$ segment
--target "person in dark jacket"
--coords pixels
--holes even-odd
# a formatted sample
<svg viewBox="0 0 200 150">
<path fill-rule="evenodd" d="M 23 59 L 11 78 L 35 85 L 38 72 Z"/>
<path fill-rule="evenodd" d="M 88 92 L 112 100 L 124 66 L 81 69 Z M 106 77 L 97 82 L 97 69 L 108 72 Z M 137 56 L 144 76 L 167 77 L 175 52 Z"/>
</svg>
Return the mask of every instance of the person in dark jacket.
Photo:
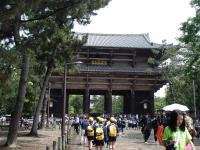
<svg viewBox="0 0 200 150">
<path fill-rule="evenodd" d="M 154 132 L 154 139 L 156 143 L 157 141 L 157 137 L 156 136 L 159 124 L 159 121 L 157 116 L 154 116 L 154 117 L 151 122 L 152 122 L 152 128 Z"/>
<path fill-rule="evenodd" d="M 148 114 L 146 114 L 141 121 L 142 123 L 142 130 L 141 130 L 143 134 L 144 141 L 147 145 L 149 143 L 147 142 L 150 136 L 151 131 L 152 127 L 152 124 L 151 119 Z"/>
</svg>

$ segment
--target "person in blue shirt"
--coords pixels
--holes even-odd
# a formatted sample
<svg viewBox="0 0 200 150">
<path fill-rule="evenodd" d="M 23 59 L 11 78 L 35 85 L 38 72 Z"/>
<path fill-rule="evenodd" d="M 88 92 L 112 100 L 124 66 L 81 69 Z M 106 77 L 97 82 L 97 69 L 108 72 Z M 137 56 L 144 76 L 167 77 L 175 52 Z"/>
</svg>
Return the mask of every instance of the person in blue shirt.
<svg viewBox="0 0 200 150">
<path fill-rule="evenodd" d="M 81 130 L 82 128 L 81 135 L 81 144 L 86 144 L 86 140 L 88 140 L 86 138 L 87 134 L 86 136 L 86 131 L 87 127 L 89 124 L 88 119 L 87 121 L 86 116 L 83 116 L 83 119 L 81 125 Z"/>
<path fill-rule="evenodd" d="M 92 143 L 94 139 L 94 129 L 95 131 L 94 126 L 94 121 L 93 117 L 89 117 L 88 121 L 89 121 L 88 125 L 86 127 L 86 134 L 88 141 L 88 146 L 89 150 L 93 149 L 92 148 L 93 143 Z"/>
</svg>

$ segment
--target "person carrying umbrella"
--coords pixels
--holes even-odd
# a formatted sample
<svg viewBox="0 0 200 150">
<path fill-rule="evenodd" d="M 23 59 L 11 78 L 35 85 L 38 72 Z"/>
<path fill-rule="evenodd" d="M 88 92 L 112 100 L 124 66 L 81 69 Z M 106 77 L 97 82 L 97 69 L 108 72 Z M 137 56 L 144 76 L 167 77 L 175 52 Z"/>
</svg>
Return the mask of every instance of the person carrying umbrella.
<svg viewBox="0 0 200 150">
<path fill-rule="evenodd" d="M 185 150 L 188 146 L 192 147 L 193 150 L 195 150 L 195 148 L 193 143 L 191 140 L 192 138 L 189 132 L 186 127 L 183 112 L 176 110 L 175 110 L 171 112 L 170 115 L 169 123 L 167 127 L 165 127 L 164 132 L 163 139 L 164 145 L 166 148 L 166 150 Z"/>
</svg>

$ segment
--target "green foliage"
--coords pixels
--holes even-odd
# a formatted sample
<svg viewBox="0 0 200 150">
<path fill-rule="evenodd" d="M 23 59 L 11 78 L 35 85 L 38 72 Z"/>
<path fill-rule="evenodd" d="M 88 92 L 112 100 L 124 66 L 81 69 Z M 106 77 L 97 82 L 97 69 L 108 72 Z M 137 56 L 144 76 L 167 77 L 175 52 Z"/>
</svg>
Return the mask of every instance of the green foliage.
<svg viewBox="0 0 200 150">
<path fill-rule="evenodd" d="M 11 114 L 13 111 L 16 98 L 17 89 L 17 85 L 19 81 L 19 67 L 18 63 L 19 59 L 17 57 L 17 52 L 14 48 L 1 44 L 0 45 L 0 82 L 1 80 L 0 89 L 0 114 L 2 113 L 7 114 Z"/>
<path fill-rule="evenodd" d="M 75 114 L 79 114 L 83 112 L 82 109 L 83 105 L 83 97 L 79 95 L 70 95 L 69 102 L 69 112 Z M 97 95 L 93 95 L 92 97 L 91 95 L 91 105 L 93 105 L 93 108 L 92 108 L 90 113 L 99 113 L 97 114 L 105 113 L 104 110 L 104 96 Z M 119 114 L 123 112 L 123 97 L 121 96 L 113 96 L 112 99 L 112 112 L 115 114 Z"/>
<path fill-rule="evenodd" d="M 148 65 L 149 63 L 153 68 L 153 66 L 157 66 L 159 63 L 155 58 L 149 57 L 147 61 Z"/>
<path fill-rule="evenodd" d="M 183 48 L 178 50 L 171 59 L 170 65 L 168 65 L 168 77 L 170 80 L 172 84 L 173 94 L 175 98 L 175 102 L 182 104 L 184 104 L 188 106 L 192 112 L 194 111 L 193 94 L 193 87 L 192 83 L 194 79 L 195 83 L 196 100 L 198 101 L 200 97 L 200 56 L 200 37 L 199 33 L 200 17 L 200 1 L 198 0 L 192 0 L 191 4 L 196 10 L 196 16 L 192 18 L 189 18 L 186 22 L 182 23 L 181 27 L 182 35 L 179 39 Z M 168 85 L 168 89 L 166 99 L 167 104 L 174 102 L 171 98 L 170 95 L 170 90 Z M 200 109 L 200 105 L 197 101 L 196 106 L 198 111 Z"/>
<path fill-rule="evenodd" d="M 178 103 L 184 104 L 188 106 L 191 106 L 192 96 L 192 87 L 191 83 L 192 83 L 189 76 L 185 74 L 185 69 L 186 67 L 184 62 L 185 58 L 185 55 L 181 49 L 175 53 L 174 57 L 171 57 L 170 62 L 170 64 L 166 67 L 168 67 L 168 71 L 167 76 L 170 84 L 172 85 L 168 84 L 168 89 L 166 97 L 167 104 L 170 104 L 175 102 Z"/>
<path fill-rule="evenodd" d="M 8 79 L 10 80 L 5 80 L 5 82 L 2 82 L 1 86 L 0 84 L 0 113 L 7 114 L 11 114 L 13 113 L 16 100 L 17 87 L 18 85 L 19 80 L 17 74 L 16 76 L 17 72 L 13 72 Z"/>
<path fill-rule="evenodd" d="M 167 105 L 166 102 L 166 98 L 164 97 L 155 97 L 154 100 L 154 111 L 156 112 L 162 109 L 163 107 Z"/>
<path fill-rule="evenodd" d="M 94 103 L 93 109 L 92 109 L 91 113 L 105 113 L 104 110 L 104 96 L 100 96 L 94 95 L 92 99 L 92 100 Z M 123 97 L 121 96 L 112 96 L 112 112 L 115 114 L 119 114 L 123 112 Z"/>
<path fill-rule="evenodd" d="M 158 55 L 160 52 L 160 50 L 158 49 L 153 49 L 151 50 L 154 55 Z"/>
<path fill-rule="evenodd" d="M 82 110 L 83 104 L 83 96 L 79 95 L 70 95 L 69 100 L 69 113 L 76 114 L 80 114 L 84 111 Z"/>
<path fill-rule="evenodd" d="M 200 4 L 199 0 L 192 0 L 191 2 L 192 6 L 196 8 L 196 16 L 192 18 L 189 18 L 186 22 L 182 23 L 181 29 L 182 33 L 182 35 L 180 38 L 180 40 L 184 45 L 187 49 L 186 62 L 187 70 L 186 68 L 187 73 L 191 75 L 194 74 L 196 77 L 193 76 L 193 78 L 198 79 L 197 76 L 199 76 L 200 58 L 200 36 L 199 32 L 200 18 Z"/>
<path fill-rule="evenodd" d="M 121 96 L 112 96 L 112 100 L 113 98 L 112 103 L 112 112 L 115 114 L 119 114 L 123 113 L 123 97 Z"/>
<path fill-rule="evenodd" d="M 34 111 L 35 111 L 38 98 L 39 95 L 38 94 L 40 91 L 39 87 L 38 82 L 34 81 L 34 78 L 32 81 L 34 82 L 30 82 L 33 84 L 28 84 L 27 88 L 26 97 L 24 104 L 23 113 L 24 116 L 29 117 L 33 116 Z"/>
<path fill-rule="evenodd" d="M 0 80 L 5 82 L 0 85 L 0 109 L 4 112 L 9 113 L 13 110 L 16 97 L 16 92 L 18 91 L 17 84 L 19 83 L 20 69 L 19 63 L 22 57 L 20 53 L 21 49 L 16 49 L 16 41 L 14 41 L 14 28 L 16 25 L 17 16 L 20 19 L 19 22 L 20 37 L 20 47 L 28 50 L 31 59 L 30 68 L 29 81 L 33 81 L 33 86 L 27 89 L 24 112 L 24 114 L 29 114 L 33 113 L 34 106 L 37 101 L 40 89 L 42 85 L 46 71 L 49 66 L 59 69 L 61 65 L 63 66 L 64 62 L 70 62 L 77 58 L 75 57 L 73 52 L 85 42 L 72 32 L 75 21 L 85 25 L 90 22 L 90 17 L 95 14 L 95 10 L 104 7 L 108 4 L 109 0 L 93 0 L 95 1 L 88 0 L 84 1 L 80 0 L 67 0 L 51 1 L 47 0 L 21 1 L 6 0 L 1 2 L 0 7 L 0 38 L 1 42 L 0 49 Z M 12 77 L 16 75 L 16 79 Z"/>
<path fill-rule="evenodd" d="M 93 94 L 91 101 L 93 101 L 93 110 L 92 108 L 91 113 L 105 113 L 104 110 L 104 96 L 94 95 Z"/>
</svg>

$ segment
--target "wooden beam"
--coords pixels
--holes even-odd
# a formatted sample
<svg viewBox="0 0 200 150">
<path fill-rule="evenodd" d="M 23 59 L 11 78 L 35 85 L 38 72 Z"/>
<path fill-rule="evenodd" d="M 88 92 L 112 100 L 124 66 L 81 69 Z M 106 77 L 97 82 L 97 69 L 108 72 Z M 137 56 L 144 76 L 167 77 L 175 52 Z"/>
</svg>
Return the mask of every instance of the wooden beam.
<svg viewBox="0 0 200 150">
<path fill-rule="evenodd" d="M 69 89 L 78 90 L 76 89 L 81 90 L 85 90 L 85 85 L 83 84 L 67 84 L 67 86 L 66 86 L 69 91 Z M 88 85 L 90 90 L 110 90 L 108 85 Z M 141 85 L 139 86 L 135 86 L 134 89 L 136 91 L 152 91 L 153 87 L 151 86 Z M 116 85 L 112 87 L 112 91 L 119 90 L 131 90 L 131 89 L 130 85 Z M 57 84 L 53 84 L 51 88 L 54 89 L 62 89 L 63 87 L 63 83 L 58 84 L 57 82 Z"/>
<path fill-rule="evenodd" d="M 90 52 L 90 54 L 104 55 L 110 55 L 110 53 L 108 52 Z M 114 51 L 113 55 L 119 55 L 130 56 L 130 53 L 115 53 Z M 87 52 L 78 52 L 79 55 L 83 54 L 87 54 Z M 75 54 L 77 54 L 76 52 Z"/>
<path fill-rule="evenodd" d="M 165 80 L 158 78 L 144 78 L 146 77 L 142 78 L 138 77 L 132 77 L 134 78 L 126 77 L 127 76 L 123 77 L 119 78 L 121 77 L 92 77 L 88 75 L 88 78 L 89 79 L 98 79 L 102 80 L 100 79 L 111 80 L 109 79 L 118 80 L 123 80 L 121 79 L 126 80 L 145 80 L 149 81 L 147 80 L 151 81 L 155 81 L 153 80 L 160 81 L 165 81 Z M 87 76 L 67 76 L 67 79 L 86 79 L 87 77 Z M 62 76 L 51 76 L 50 79 L 62 79 Z"/>
<path fill-rule="evenodd" d="M 110 83 L 109 82 L 105 83 L 106 82 L 102 83 L 104 82 L 88 82 L 90 83 L 82 82 L 66 82 L 66 84 L 72 84 L 76 85 L 74 84 L 81 85 L 87 85 L 85 84 L 92 85 L 110 85 Z M 134 86 L 147 86 L 160 85 L 164 85 L 160 83 L 155 84 L 151 83 L 135 83 Z M 120 83 L 116 83 L 112 82 L 112 85 L 127 85 L 131 86 L 134 84 L 132 83 L 123 83 L 125 82 Z M 63 84 L 63 82 L 55 82 L 58 84 Z"/>
<path fill-rule="evenodd" d="M 101 60 L 110 61 L 110 58 L 93 58 L 89 57 L 91 58 L 81 57 L 76 60 L 81 60 L 79 61 L 84 60 Z M 122 58 L 116 59 L 118 58 L 113 58 L 112 61 L 127 61 L 132 62 L 132 59 L 126 59 Z"/>
</svg>

